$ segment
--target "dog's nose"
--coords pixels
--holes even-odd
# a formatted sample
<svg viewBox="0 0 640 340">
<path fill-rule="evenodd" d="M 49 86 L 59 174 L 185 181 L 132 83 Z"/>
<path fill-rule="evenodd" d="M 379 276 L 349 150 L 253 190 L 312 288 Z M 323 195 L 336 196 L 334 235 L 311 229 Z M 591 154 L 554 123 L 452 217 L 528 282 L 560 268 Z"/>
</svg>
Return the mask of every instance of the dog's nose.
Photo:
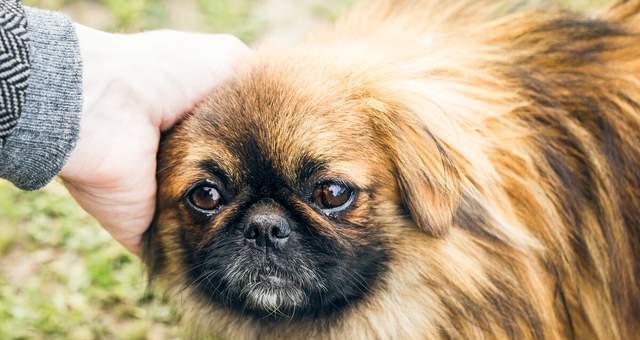
<svg viewBox="0 0 640 340">
<path fill-rule="evenodd" d="M 254 242 L 260 247 L 271 246 L 279 248 L 285 245 L 291 233 L 290 225 L 286 217 L 275 213 L 263 213 L 261 214 L 256 214 L 250 217 L 244 231 L 244 235 L 247 240 Z"/>
</svg>

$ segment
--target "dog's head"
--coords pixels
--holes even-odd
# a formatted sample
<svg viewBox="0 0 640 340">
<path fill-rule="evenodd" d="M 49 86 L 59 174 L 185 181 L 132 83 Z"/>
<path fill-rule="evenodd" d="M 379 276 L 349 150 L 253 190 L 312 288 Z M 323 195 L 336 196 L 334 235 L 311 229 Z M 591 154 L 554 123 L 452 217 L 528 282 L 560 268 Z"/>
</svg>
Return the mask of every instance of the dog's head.
<svg viewBox="0 0 640 340">
<path fill-rule="evenodd" d="M 223 86 L 164 138 L 160 152 L 158 170 L 159 189 L 156 222 L 147 234 L 146 256 L 153 276 L 164 278 L 173 288 L 189 290 L 201 303 L 260 318 L 317 318 L 335 314 L 363 299 L 377 289 L 383 289 L 398 237 L 405 229 L 426 238 L 437 238 L 447 234 L 458 195 L 458 178 L 446 146 L 424 126 L 414 112 L 383 91 L 351 73 L 307 64 L 299 67 L 284 63 L 276 65 L 267 62 L 255 66 Z"/>
</svg>

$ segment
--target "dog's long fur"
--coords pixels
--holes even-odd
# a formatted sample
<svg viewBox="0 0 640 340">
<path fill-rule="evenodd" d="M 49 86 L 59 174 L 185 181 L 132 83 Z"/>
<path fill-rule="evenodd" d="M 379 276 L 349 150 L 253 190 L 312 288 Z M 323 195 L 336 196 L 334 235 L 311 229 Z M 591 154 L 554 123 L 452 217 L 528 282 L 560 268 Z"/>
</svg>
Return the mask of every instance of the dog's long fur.
<svg viewBox="0 0 640 340">
<path fill-rule="evenodd" d="M 367 139 L 375 147 L 365 152 L 354 147 L 346 156 L 361 159 L 365 166 L 345 166 L 343 170 L 371 180 L 383 187 L 369 202 L 370 225 L 378 226 L 389 242 L 392 256 L 383 283 L 333 321 L 317 320 L 276 322 L 247 318 L 204 303 L 195 295 L 185 299 L 188 322 L 196 324 L 201 334 L 215 333 L 231 339 L 321 338 L 334 339 L 636 339 L 640 333 L 640 0 L 621 1 L 591 19 L 559 9 L 518 9 L 506 2 L 485 1 L 391 0 L 363 3 L 331 28 L 312 36 L 306 44 L 287 50 L 259 50 L 254 64 L 227 89 L 220 90 L 163 144 L 159 173 L 160 197 L 158 224 L 148 233 L 150 271 L 180 292 L 188 286 L 178 259 L 182 252 L 162 214 L 167 198 L 178 196 L 183 168 L 181 160 L 210 151 L 192 141 L 213 138 L 197 133 L 198 113 L 227 106 L 243 113 L 241 119 L 269 127 L 269 137 L 285 165 L 291 142 L 324 133 L 326 145 L 313 146 L 327 154 L 334 145 Z M 340 118 L 320 117 L 320 112 L 338 112 Z M 359 129 L 362 123 L 370 127 L 370 132 Z M 353 131 L 335 127 L 354 126 Z"/>
</svg>

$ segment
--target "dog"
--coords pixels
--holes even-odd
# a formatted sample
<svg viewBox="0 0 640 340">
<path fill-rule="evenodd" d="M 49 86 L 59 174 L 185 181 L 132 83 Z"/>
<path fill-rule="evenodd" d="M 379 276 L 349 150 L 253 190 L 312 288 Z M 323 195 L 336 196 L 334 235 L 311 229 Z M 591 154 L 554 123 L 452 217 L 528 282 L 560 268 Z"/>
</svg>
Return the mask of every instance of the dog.
<svg viewBox="0 0 640 340">
<path fill-rule="evenodd" d="M 169 294 L 182 310 L 192 338 L 259 339 L 634 339 L 640 335 L 640 0 L 621 1 L 591 17 L 556 8 L 521 7 L 505 1 L 380 0 L 362 3 L 331 27 L 312 34 L 305 43 L 289 48 L 260 48 L 240 72 L 216 90 L 183 121 L 163 137 L 158 158 L 158 203 L 155 221 L 145 235 L 144 256 L 152 282 Z"/>
</svg>

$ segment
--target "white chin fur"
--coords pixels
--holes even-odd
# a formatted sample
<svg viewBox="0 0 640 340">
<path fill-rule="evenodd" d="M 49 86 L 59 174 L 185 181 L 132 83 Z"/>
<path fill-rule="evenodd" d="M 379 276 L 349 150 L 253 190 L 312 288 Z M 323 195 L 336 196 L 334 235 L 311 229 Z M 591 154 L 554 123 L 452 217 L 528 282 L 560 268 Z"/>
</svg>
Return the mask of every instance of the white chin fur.
<svg viewBox="0 0 640 340">
<path fill-rule="evenodd" d="M 270 311 L 277 312 L 284 308 L 289 309 L 294 308 L 300 305 L 304 302 L 304 295 L 301 290 L 293 288 L 288 288 L 256 287 L 247 294 L 247 300 L 248 304 L 254 307 Z"/>
</svg>

